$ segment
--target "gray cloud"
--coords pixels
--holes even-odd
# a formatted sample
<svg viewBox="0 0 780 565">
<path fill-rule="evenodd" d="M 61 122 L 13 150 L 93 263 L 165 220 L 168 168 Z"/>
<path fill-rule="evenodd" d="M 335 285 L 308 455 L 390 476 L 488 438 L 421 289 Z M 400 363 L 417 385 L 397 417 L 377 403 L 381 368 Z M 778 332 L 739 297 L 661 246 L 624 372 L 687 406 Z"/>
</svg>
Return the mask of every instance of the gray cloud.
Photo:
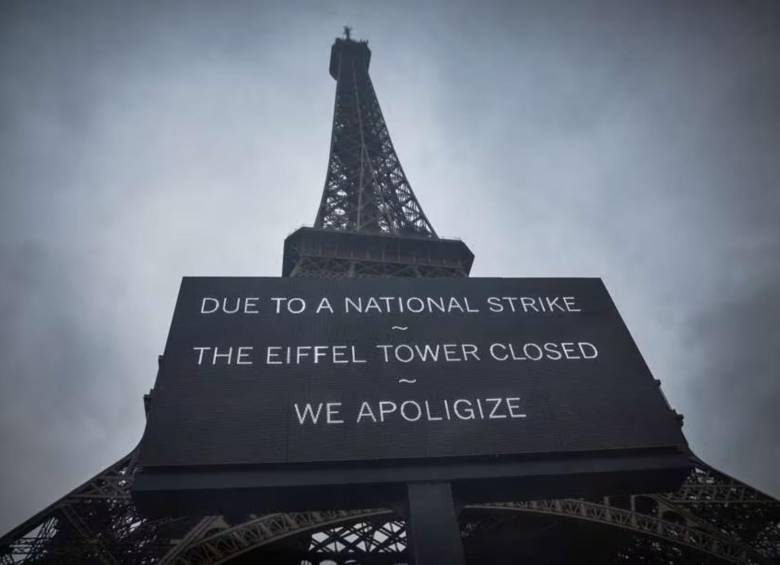
<svg viewBox="0 0 780 565">
<path fill-rule="evenodd" d="M 780 396 L 778 330 L 780 129 L 780 6 L 767 2 L 538 2 L 495 4 L 476 10 L 472 4 L 447 2 L 424 7 L 351 2 L 274 7 L 251 2 L 88 3 L 5 2 L 0 10 L 0 316 L 0 446 L 6 455 L 0 468 L 0 531 L 5 531 L 133 448 L 143 430 L 142 394 L 151 388 L 182 274 L 278 275 L 283 236 L 314 218 L 325 173 L 334 87 L 326 69 L 331 40 L 347 22 L 373 47 L 372 74 L 398 152 L 421 203 L 440 234 L 463 237 L 476 253 L 475 276 L 602 276 L 672 404 L 687 417 L 685 430 L 695 452 L 714 465 L 778 497 L 780 427 L 774 406 Z"/>
</svg>

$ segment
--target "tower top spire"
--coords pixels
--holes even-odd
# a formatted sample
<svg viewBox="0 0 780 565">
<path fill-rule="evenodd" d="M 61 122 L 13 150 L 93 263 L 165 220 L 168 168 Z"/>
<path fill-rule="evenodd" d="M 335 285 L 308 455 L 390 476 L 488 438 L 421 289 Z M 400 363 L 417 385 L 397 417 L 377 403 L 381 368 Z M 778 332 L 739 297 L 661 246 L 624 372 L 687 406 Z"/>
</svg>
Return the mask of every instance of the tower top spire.
<svg viewBox="0 0 780 565">
<path fill-rule="evenodd" d="M 351 40 L 351 33 L 352 29 L 350 26 L 346 26 L 346 24 L 343 29 L 344 31 L 344 35 L 346 40 Z"/>
</svg>

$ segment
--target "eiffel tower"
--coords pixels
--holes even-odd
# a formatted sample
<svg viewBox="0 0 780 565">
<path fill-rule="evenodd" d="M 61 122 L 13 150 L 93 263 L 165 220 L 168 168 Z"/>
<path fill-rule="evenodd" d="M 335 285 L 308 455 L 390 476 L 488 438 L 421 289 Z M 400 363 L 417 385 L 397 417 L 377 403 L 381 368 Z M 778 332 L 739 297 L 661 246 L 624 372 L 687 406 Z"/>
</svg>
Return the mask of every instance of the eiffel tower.
<svg viewBox="0 0 780 565">
<path fill-rule="evenodd" d="M 152 520 L 139 515 L 129 495 L 137 460 L 135 450 L 0 538 L 0 565 L 56 563 L 91 564 L 176 564 L 255 563 L 309 565 L 324 563 L 351 564 L 408 564 L 406 523 L 390 508 L 235 516 L 174 516 Z M 503 563 L 780 563 L 780 503 L 692 456 L 693 468 L 682 486 L 675 492 L 569 499 L 528 500 L 463 506 L 458 519 L 468 564 Z M 298 230 L 285 240 L 283 277 L 466 277 L 474 257 L 462 241 L 439 239 L 414 194 L 394 150 L 368 71 L 371 53 L 366 42 L 353 40 L 347 27 L 344 38 L 336 39 L 331 52 L 330 73 L 337 82 L 331 146 L 324 190 L 314 226 Z"/>
</svg>

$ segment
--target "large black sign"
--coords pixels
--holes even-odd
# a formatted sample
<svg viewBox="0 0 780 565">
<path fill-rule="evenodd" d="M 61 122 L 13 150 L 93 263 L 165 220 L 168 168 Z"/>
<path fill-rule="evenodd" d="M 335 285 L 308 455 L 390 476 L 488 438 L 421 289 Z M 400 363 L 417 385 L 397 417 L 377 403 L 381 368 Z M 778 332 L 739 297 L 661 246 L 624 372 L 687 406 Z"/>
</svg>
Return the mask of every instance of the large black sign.
<svg viewBox="0 0 780 565">
<path fill-rule="evenodd" d="M 267 278 L 184 278 L 152 400 L 139 461 L 146 474 L 175 470 L 197 471 L 242 469 L 257 473 L 244 486 L 262 486 L 264 472 L 278 485 L 281 471 L 296 484 L 326 483 L 306 470 L 369 469 L 368 482 L 386 482 L 388 469 L 403 469 L 404 478 L 430 478 L 431 468 L 437 469 L 436 478 L 464 479 L 485 473 L 485 464 L 512 461 L 579 460 L 611 454 L 680 453 L 686 449 L 678 418 L 665 401 L 600 279 L 428 279 L 318 280 Z"/>
</svg>

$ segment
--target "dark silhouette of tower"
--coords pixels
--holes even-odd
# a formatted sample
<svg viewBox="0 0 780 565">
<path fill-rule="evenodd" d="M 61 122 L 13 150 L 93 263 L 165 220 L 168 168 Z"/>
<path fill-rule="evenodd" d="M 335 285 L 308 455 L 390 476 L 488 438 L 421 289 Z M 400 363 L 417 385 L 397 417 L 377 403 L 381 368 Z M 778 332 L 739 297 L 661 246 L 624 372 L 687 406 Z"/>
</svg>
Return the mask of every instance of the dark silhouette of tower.
<svg viewBox="0 0 780 565">
<path fill-rule="evenodd" d="M 375 564 L 407 563 L 405 524 L 391 508 L 350 511 L 319 511 L 265 515 L 172 517 L 152 521 L 139 515 L 130 497 L 136 452 L 130 454 L 0 538 L 0 564 L 31 563 L 272 563 L 304 565 L 323 562 Z M 591 498 L 522 501 L 465 506 L 459 518 L 468 563 L 780 563 L 780 503 L 695 459 L 692 472 L 677 492 Z M 330 156 L 322 198 L 313 228 L 302 228 L 285 239 L 283 275 L 299 277 L 421 277 L 468 276 L 474 256 L 461 241 L 439 239 L 411 189 L 392 144 L 368 71 L 371 54 L 366 42 L 352 40 L 348 27 L 344 38 L 334 41 L 329 70 L 337 84 Z"/>
</svg>

